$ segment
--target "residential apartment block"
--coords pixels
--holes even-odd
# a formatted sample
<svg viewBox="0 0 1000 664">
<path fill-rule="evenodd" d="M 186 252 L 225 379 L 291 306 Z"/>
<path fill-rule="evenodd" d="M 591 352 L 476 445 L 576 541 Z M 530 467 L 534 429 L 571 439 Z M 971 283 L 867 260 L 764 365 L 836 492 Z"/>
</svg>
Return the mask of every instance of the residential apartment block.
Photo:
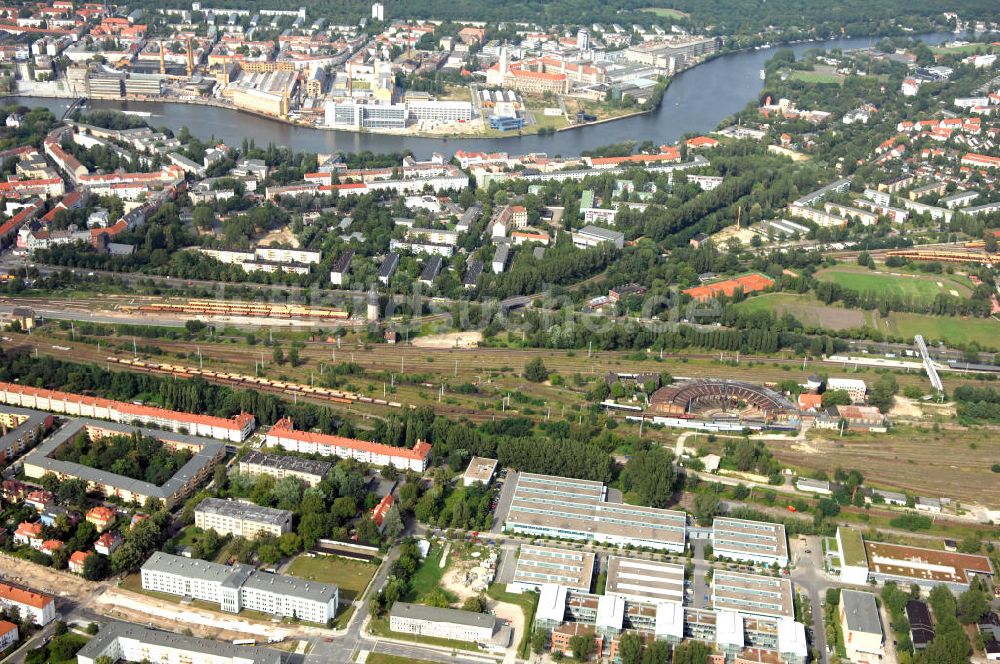
<svg viewBox="0 0 1000 664">
<path fill-rule="evenodd" d="M 0 606 L 4 609 L 16 608 L 22 617 L 30 617 L 35 624 L 45 625 L 55 619 L 55 601 L 51 596 L 16 585 L 5 583 L 0 583 Z"/>
<path fill-rule="evenodd" d="M 280 479 L 291 477 L 298 479 L 308 486 L 317 486 L 333 467 L 331 462 L 313 460 L 297 457 L 264 454 L 258 451 L 250 451 L 238 462 L 238 469 L 240 473 L 251 475 L 267 475 Z"/>
<path fill-rule="evenodd" d="M 784 525 L 778 524 L 720 517 L 713 520 L 712 537 L 714 556 L 769 565 L 776 564 L 784 568 L 788 563 L 788 548 Z"/>
<path fill-rule="evenodd" d="M 335 616 L 338 605 L 338 586 L 304 580 L 293 577 L 262 572 L 251 566 L 239 564 L 230 566 L 162 553 L 155 551 L 141 568 L 142 589 L 203 600 L 218 605 L 223 612 L 236 613 L 248 609 L 324 625 Z"/>
<path fill-rule="evenodd" d="M 195 509 L 195 525 L 200 528 L 214 530 L 221 535 L 228 535 L 253 539 L 262 534 L 272 535 L 277 537 L 291 530 L 292 516 L 291 511 L 258 506 L 252 503 L 214 498 L 205 498 Z"/>
<path fill-rule="evenodd" d="M 418 441 L 412 449 L 391 446 L 384 444 L 325 434 L 295 430 L 291 418 L 284 418 L 275 423 L 267 434 L 265 440 L 266 445 L 278 447 L 295 452 L 352 459 L 377 466 L 393 466 L 400 469 L 422 472 L 427 468 L 432 445 L 423 441 Z"/>
</svg>

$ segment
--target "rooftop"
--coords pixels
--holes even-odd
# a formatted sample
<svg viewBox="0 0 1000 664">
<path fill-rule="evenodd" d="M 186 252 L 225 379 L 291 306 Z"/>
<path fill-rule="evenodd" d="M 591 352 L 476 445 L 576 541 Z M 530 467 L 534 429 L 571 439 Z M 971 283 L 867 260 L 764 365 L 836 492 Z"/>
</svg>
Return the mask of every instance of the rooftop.
<svg viewBox="0 0 1000 664">
<path fill-rule="evenodd" d="M 329 462 L 292 456 L 272 455 L 253 450 L 240 459 L 240 464 L 255 465 L 270 468 L 324 477 L 330 470 L 333 464 Z"/>
<path fill-rule="evenodd" d="M 78 657 L 95 660 L 109 650 L 118 639 L 130 639 L 140 643 L 199 653 L 221 658 L 231 658 L 247 664 L 281 664 L 283 657 L 279 651 L 253 646 L 241 646 L 226 642 L 187 636 L 178 633 L 149 629 L 132 623 L 112 622 L 103 624 L 98 634 L 85 644 L 78 653 Z"/>
<path fill-rule="evenodd" d="M 396 601 L 390 611 L 390 618 L 396 617 L 422 620 L 439 623 L 445 623 L 495 629 L 496 619 L 493 615 L 448 608 L 441 608 Z"/>
<path fill-rule="evenodd" d="M 944 551 L 870 541 L 865 543 L 869 568 L 875 574 L 902 577 L 933 582 L 969 584 L 971 573 L 993 575 L 991 560 L 985 556 Z"/>
<path fill-rule="evenodd" d="M 605 593 L 619 595 L 637 601 L 655 604 L 660 602 L 669 601 L 683 602 L 684 592 L 684 567 L 680 565 L 613 556 L 608 559 Z"/>
<path fill-rule="evenodd" d="M 473 457 L 470 461 L 467 469 L 464 475 L 464 480 L 471 482 L 481 482 L 486 485 L 492 477 L 496 469 L 497 464 L 497 460 L 483 457 Z"/>
<path fill-rule="evenodd" d="M 847 628 L 852 631 L 882 635 L 882 626 L 875 597 L 872 593 L 843 589 L 841 593 L 841 604 Z"/>
<path fill-rule="evenodd" d="M 215 498 L 205 498 L 195 509 L 195 513 L 213 514 L 235 519 L 243 519 L 280 526 L 291 521 L 292 515 L 291 511 L 259 506 L 248 502 Z"/>
</svg>

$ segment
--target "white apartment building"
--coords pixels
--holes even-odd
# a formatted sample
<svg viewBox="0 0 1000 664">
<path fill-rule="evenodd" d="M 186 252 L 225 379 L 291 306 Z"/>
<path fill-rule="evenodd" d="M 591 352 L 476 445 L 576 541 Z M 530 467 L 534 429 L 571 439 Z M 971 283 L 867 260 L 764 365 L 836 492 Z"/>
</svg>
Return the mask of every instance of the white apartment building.
<svg viewBox="0 0 1000 664">
<path fill-rule="evenodd" d="M 319 263 L 321 259 L 321 252 L 308 251 L 275 247 L 257 247 L 254 252 L 257 259 L 270 262 L 283 263 L 289 263 L 310 264 Z"/>
<path fill-rule="evenodd" d="M 421 101 L 406 102 L 407 113 L 410 119 L 425 121 L 434 121 L 443 123 L 460 122 L 466 122 L 472 120 L 472 103 L 467 101 Z"/>
<path fill-rule="evenodd" d="M 0 605 L 3 609 L 16 608 L 22 617 L 30 616 L 34 623 L 43 626 L 55 619 L 55 602 L 51 596 L 21 587 L 5 583 L 0 583 Z"/>
<path fill-rule="evenodd" d="M 784 525 L 780 524 L 721 517 L 713 520 L 712 540 L 714 554 L 719 557 L 768 565 L 777 564 L 782 567 L 788 565 L 788 549 Z"/>
<path fill-rule="evenodd" d="M 483 643 L 492 639 L 496 626 L 496 618 L 492 615 L 446 608 L 439 608 L 401 602 L 396 602 L 390 611 L 390 631 L 461 641 Z"/>
<path fill-rule="evenodd" d="M 864 403 L 867 391 L 866 382 L 860 379 L 838 378 L 829 378 L 826 382 L 826 391 L 843 391 L 847 392 L 853 403 Z"/>
<path fill-rule="evenodd" d="M 262 534 L 272 535 L 278 537 L 291 530 L 292 516 L 291 511 L 258 506 L 250 503 L 214 498 L 205 498 L 195 509 L 195 524 L 198 528 L 215 530 L 218 534 L 253 539 Z"/>
<path fill-rule="evenodd" d="M 279 651 L 252 646 L 239 645 L 210 639 L 205 639 L 152 629 L 129 623 L 111 622 L 102 625 L 99 633 L 77 652 L 77 664 L 96 664 L 97 660 L 104 658 L 110 661 L 141 662 L 145 661 L 172 664 L 281 664 L 282 657 Z"/>
<path fill-rule="evenodd" d="M 335 616 L 338 605 L 339 591 L 338 586 L 308 581 L 288 576 L 259 572 L 253 566 L 239 564 L 231 566 L 166 554 L 155 551 L 141 568 L 142 589 L 202 600 L 219 605 L 222 611 L 236 613 L 248 609 L 324 625 Z"/>
</svg>

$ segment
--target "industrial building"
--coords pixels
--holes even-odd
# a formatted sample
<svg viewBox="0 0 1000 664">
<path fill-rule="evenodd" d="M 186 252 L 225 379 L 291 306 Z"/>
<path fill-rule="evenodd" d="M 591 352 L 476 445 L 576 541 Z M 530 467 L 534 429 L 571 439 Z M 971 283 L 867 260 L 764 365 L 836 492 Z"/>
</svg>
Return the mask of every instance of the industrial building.
<svg viewBox="0 0 1000 664">
<path fill-rule="evenodd" d="M 507 585 L 508 590 L 515 592 L 538 589 L 547 584 L 555 584 L 574 591 L 590 592 L 595 566 L 596 557 L 594 553 L 578 550 L 528 544 L 523 544 L 520 549 L 513 577 L 513 582 Z"/>
<path fill-rule="evenodd" d="M 215 530 L 221 536 L 229 535 L 253 539 L 263 534 L 278 537 L 292 529 L 292 511 L 259 506 L 251 503 L 215 498 L 205 498 L 195 509 L 195 524 L 198 528 Z"/>
<path fill-rule="evenodd" d="M 619 232 L 592 225 L 588 225 L 571 234 L 574 245 L 579 248 L 595 247 L 605 242 L 610 242 L 619 249 L 623 248 L 624 244 L 624 234 Z"/>
<path fill-rule="evenodd" d="M 716 517 L 713 522 L 712 533 L 713 554 L 718 557 L 769 565 L 776 564 L 782 568 L 788 565 L 788 547 L 784 525 L 779 524 L 721 517 Z"/>
<path fill-rule="evenodd" d="M 159 592 L 206 601 L 218 605 L 223 612 L 236 613 L 247 609 L 324 625 L 336 615 L 339 593 L 337 586 L 281 575 L 262 572 L 249 565 L 237 564 L 231 566 L 172 555 L 155 551 L 141 568 L 141 582 L 143 590 Z"/>
<path fill-rule="evenodd" d="M 683 565 L 612 556 L 608 559 L 605 594 L 619 596 L 632 602 L 654 604 L 665 602 L 683 602 L 685 573 Z"/>
<path fill-rule="evenodd" d="M 712 579 L 712 606 L 717 610 L 733 610 L 749 616 L 772 618 L 794 618 L 792 583 L 786 578 L 766 576 L 721 570 L 716 570 Z"/>
<path fill-rule="evenodd" d="M 521 473 L 518 478 L 505 524 L 505 531 L 536 536 L 605 543 L 620 546 L 631 546 L 661 550 L 683 551 L 686 539 L 686 516 L 684 512 L 607 502 L 607 489 L 601 482 L 527 473 Z"/>
<path fill-rule="evenodd" d="M 990 558 L 981 555 L 960 553 L 878 542 L 865 541 L 865 548 L 870 575 L 879 585 L 892 580 L 904 588 L 916 583 L 927 591 L 941 583 L 957 594 L 968 589 L 974 576 L 992 577 L 994 572 Z"/>
</svg>

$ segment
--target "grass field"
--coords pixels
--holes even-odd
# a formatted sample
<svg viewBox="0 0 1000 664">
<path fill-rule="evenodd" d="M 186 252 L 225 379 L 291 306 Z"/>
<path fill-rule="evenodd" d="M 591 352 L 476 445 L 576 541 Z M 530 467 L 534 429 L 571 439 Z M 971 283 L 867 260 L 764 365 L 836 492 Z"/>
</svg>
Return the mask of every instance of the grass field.
<svg viewBox="0 0 1000 664">
<path fill-rule="evenodd" d="M 690 15 L 678 9 L 653 7 L 651 8 L 643 8 L 641 11 L 653 14 L 662 18 L 681 19 L 686 18 Z"/>
<path fill-rule="evenodd" d="M 990 467 L 1000 458 L 1000 439 L 993 432 L 979 429 L 934 431 L 929 424 L 926 428 L 896 426 L 890 434 L 866 434 L 854 433 L 839 437 L 833 432 L 824 432 L 820 435 L 810 434 L 805 444 L 777 443 L 771 440 L 767 444 L 779 461 L 801 470 L 829 470 L 836 467 L 859 469 L 863 472 L 867 483 L 911 492 L 918 495 L 945 496 L 964 501 L 974 501 L 992 506 L 1000 503 L 1000 485 Z M 951 387 L 946 373 L 943 377 L 947 387 Z"/>
<path fill-rule="evenodd" d="M 411 588 L 414 594 L 418 598 L 430 593 L 439 586 L 448 565 L 441 568 L 440 564 L 444 550 L 444 546 L 436 545 L 430 551 L 427 557 L 411 579 Z"/>
<path fill-rule="evenodd" d="M 736 306 L 747 311 L 758 311 L 769 310 L 778 315 L 790 314 L 806 326 L 835 330 L 874 327 L 875 321 L 871 312 L 824 305 L 811 296 L 791 293 L 768 293 L 748 298 Z"/>
<path fill-rule="evenodd" d="M 893 312 L 888 317 L 882 327 L 883 331 L 906 338 L 911 338 L 916 334 L 922 334 L 928 342 L 944 341 L 948 345 L 960 345 L 976 342 L 985 350 L 995 351 L 1000 350 L 1000 322 L 993 318 L 982 319 L 935 316 L 919 314 Z"/>
<path fill-rule="evenodd" d="M 981 43 L 972 43 L 949 48 L 942 46 L 931 47 L 931 51 L 936 54 L 955 54 L 970 55 L 978 53 L 988 53 L 995 52 L 997 49 L 989 44 Z"/>
<path fill-rule="evenodd" d="M 335 619 L 335 628 L 340 628 L 346 625 L 354 611 L 353 602 L 367 587 L 378 568 L 377 564 L 335 556 L 324 556 L 310 557 L 303 555 L 295 559 L 285 572 L 289 575 L 318 582 L 336 584 L 339 588 L 338 614 Z"/>
<path fill-rule="evenodd" d="M 940 293 L 950 294 L 954 291 L 964 298 L 971 293 L 966 285 L 948 275 L 913 276 L 896 273 L 878 272 L 850 266 L 841 266 L 818 271 L 816 275 L 819 279 L 832 282 L 860 293 L 872 293 L 910 299 L 923 302 L 931 302 Z"/>
<path fill-rule="evenodd" d="M 790 79 L 802 81 L 807 83 L 826 84 L 843 84 L 844 76 L 835 72 L 819 71 L 808 71 L 794 70 L 789 73 Z"/>
<path fill-rule="evenodd" d="M 370 653 L 365 660 L 365 664 L 432 664 L 429 660 L 415 659 L 408 657 L 404 657 L 379 653 Z"/>
</svg>

